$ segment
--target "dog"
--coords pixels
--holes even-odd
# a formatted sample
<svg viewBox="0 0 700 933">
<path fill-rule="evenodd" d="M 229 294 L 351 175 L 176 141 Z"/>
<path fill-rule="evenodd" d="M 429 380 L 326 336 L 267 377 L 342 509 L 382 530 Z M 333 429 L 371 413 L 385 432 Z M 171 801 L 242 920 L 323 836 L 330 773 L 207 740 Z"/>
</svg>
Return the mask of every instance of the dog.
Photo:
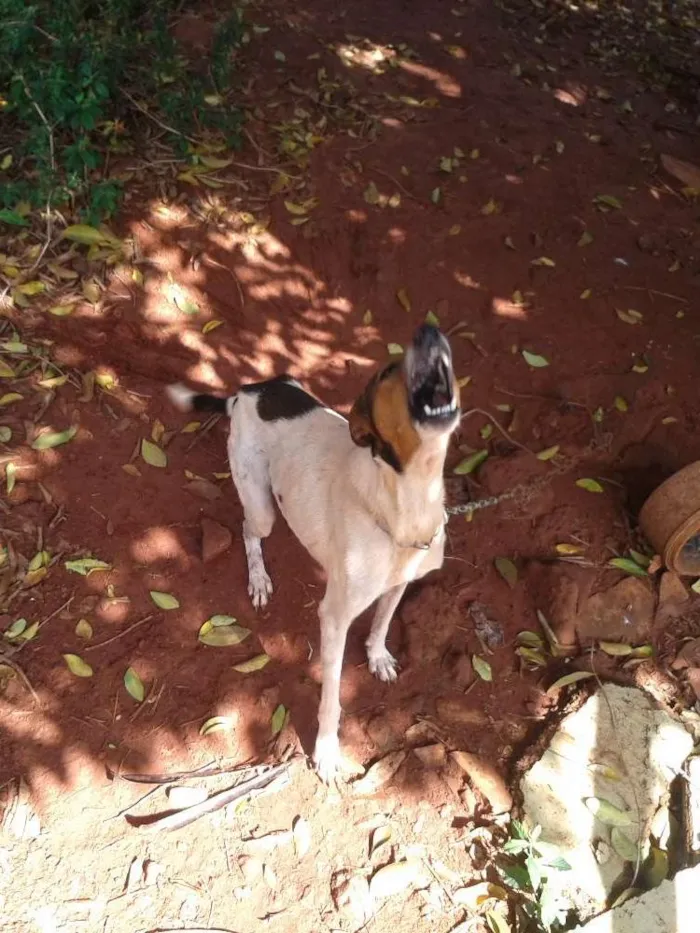
<svg viewBox="0 0 700 933">
<path fill-rule="evenodd" d="M 366 647 L 370 672 L 387 683 L 397 678 L 397 664 L 385 645 L 390 622 L 408 584 L 443 564 L 445 533 L 443 469 L 450 437 L 460 421 L 459 393 L 448 340 L 437 328 L 427 324 L 418 328 L 403 357 L 388 364 L 375 374 L 352 407 L 348 420 L 325 406 L 287 375 L 244 386 L 228 399 L 194 392 L 182 385 L 169 386 L 168 395 L 180 409 L 219 412 L 229 415 L 228 457 L 233 481 L 245 513 L 242 528 L 249 578 L 248 593 L 256 610 L 265 607 L 274 589 L 263 560 L 262 541 L 272 533 L 277 506 L 295 535 L 326 573 L 327 585 L 320 608 L 322 687 L 313 760 L 318 774 L 326 784 L 339 775 L 342 763 L 339 740 L 341 672 L 347 633 L 354 619 L 378 600 Z"/>
</svg>

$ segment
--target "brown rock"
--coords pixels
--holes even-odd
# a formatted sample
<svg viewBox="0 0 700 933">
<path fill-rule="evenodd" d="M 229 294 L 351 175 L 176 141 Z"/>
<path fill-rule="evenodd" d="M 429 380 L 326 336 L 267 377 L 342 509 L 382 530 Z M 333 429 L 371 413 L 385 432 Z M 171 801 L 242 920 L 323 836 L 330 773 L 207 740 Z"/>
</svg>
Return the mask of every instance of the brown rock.
<svg viewBox="0 0 700 933">
<path fill-rule="evenodd" d="M 464 751 L 453 751 L 450 756 L 467 775 L 478 792 L 486 799 L 495 815 L 509 812 L 513 805 L 512 796 L 506 785 L 504 780 L 495 768 L 481 757 Z"/>
<path fill-rule="evenodd" d="M 662 624 L 671 620 L 682 614 L 689 599 L 688 591 L 679 576 L 675 572 L 668 571 L 662 574 L 659 591 L 659 600 L 655 618 L 656 624 Z"/>
<path fill-rule="evenodd" d="M 437 716 L 447 724 L 455 726 L 482 726 L 488 723 L 488 718 L 482 709 L 470 704 L 468 698 L 460 696 L 442 697 L 436 701 L 436 708 Z"/>
<path fill-rule="evenodd" d="M 590 640 L 624 641 L 633 644 L 640 644 L 647 640 L 651 627 L 654 614 L 654 597 L 649 583 L 637 578 L 630 577 L 624 579 L 610 589 L 595 594 L 585 601 L 575 623 L 580 640 Z"/>
<path fill-rule="evenodd" d="M 435 770 L 443 766 L 446 761 L 446 753 L 444 745 L 440 743 L 419 747 L 413 749 L 414 753 L 422 763 L 424 767 Z"/>
<path fill-rule="evenodd" d="M 227 551 L 231 544 L 232 540 L 232 535 L 229 529 L 208 518 L 204 517 L 201 522 L 202 536 L 202 560 L 207 563 L 215 559 Z"/>
<path fill-rule="evenodd" d="M 700 638 L 696 638 L 685 642 L 683 646 L 672 663 L 671 665 L 672 669 L 677 670 L 695 667 L 700 667 Z"/>
</svg>

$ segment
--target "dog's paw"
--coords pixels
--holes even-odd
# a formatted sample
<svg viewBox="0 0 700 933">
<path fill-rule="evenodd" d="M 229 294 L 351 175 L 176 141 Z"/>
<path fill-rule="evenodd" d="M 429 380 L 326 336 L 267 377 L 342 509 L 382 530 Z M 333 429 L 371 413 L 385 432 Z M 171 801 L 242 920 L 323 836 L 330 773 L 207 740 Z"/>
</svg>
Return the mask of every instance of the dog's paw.
<svg viewBox="0 0 700 933">
<path fill-rule="evenodd" d="M 384 682 L 389 683 L 396 681 L 398 674 L 397 665 L 397 661 L 386 648 L 381 651 L 371 652 L 368 648 L 368 664 L 370 672 L 379 679 Z"/>
<path fill-rule="evenodd" d="M 341 776 L 343 765 L 338 736 L 323 737 L 319 736 L 316 741 L 313 756 L 314 769 L 322 782 L 327 785 L 334 783 Z"/>
<path fill-rule="evenodd" d="M 254 609 L 263 609 L 267 604 L 269 599 L 273 592 L 273 587 L 272 582 L 264 567 L 255 567 L 250 570 L 248 590 Z"/>
</svg>

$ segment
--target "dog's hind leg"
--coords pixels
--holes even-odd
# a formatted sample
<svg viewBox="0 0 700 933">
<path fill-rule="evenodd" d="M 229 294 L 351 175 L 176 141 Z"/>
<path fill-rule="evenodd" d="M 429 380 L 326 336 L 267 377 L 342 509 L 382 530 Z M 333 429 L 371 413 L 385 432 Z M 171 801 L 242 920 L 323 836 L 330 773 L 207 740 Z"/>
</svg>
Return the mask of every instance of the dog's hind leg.
<svg viewBox="0 0 700 933">
<path fill-rule="evenodd" d="M 261 540 L 270 534 L 275 520 L 275 508 L 272 496 L 267 459 L 261 450 L 250 450 L 241 440 L 233 429 L 229 446 L 229 459 L 232 477 L 244 510 L 243 536 L 248 568 L 249 582 L 248 591 L 255 609 L 263 608 L 272 594 L 273 586 L 264 563 Z"/>
<path fill-rule="evenodd" d="M 400 584 L 385 592 L 379 599 L 369 635 L 366 641 L 366 645 L 370 672 L 383 681 L 388 682 L 395 681 L 397 677 L 396 666 L 396 661 L 386 647 L 386 638 L 393 615 L 406 589 L 406 584 Z"/>
</svg>

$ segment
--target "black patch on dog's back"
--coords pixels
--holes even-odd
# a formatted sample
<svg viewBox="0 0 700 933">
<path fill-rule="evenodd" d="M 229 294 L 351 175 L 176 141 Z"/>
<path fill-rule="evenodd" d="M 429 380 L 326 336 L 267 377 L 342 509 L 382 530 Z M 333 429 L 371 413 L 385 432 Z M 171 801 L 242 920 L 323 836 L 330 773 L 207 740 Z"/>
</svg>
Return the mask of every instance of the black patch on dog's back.
<svg viewBox="0 0 700 933">
<path fill-rule="evenodd" d="M 257 411 L 261 420 L 268 422 L 279 420 L 291 420 L 304 415 L 318 408 L 322 407 L 321 403 L 303 389 L 286 374 L 263 382 L 242 386 L 240 392 L 257 395 Z"/>
</svg>

